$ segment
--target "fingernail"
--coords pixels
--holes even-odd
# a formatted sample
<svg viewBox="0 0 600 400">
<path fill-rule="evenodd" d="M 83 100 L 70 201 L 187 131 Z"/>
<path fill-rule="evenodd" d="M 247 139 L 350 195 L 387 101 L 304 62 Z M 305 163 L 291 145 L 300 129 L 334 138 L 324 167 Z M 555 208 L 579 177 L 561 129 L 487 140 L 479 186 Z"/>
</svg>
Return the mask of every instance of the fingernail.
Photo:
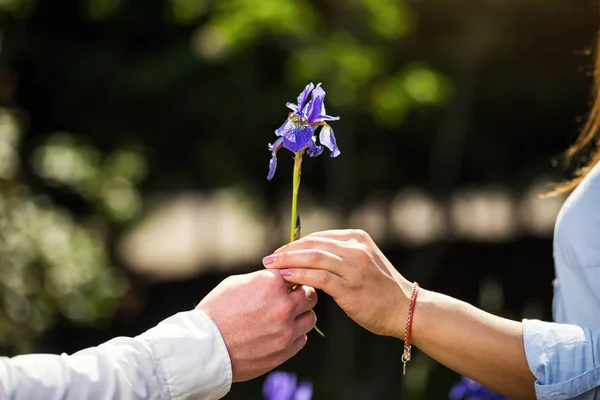
<svg viewBox="0 0 600 400">
<path fill-rule="evenodd" d="M 266 266 L 274 263 L 276 259 L 276 256 L 274 255 L 270 255 L 263 258 L 263 264 Z"/>
<path fill-rule="evenodd" d="M 282 277 L 289 277 L 293 275 L 293 270 L 291 269 L 281 269 L 279 272 Z"/>
</svg>

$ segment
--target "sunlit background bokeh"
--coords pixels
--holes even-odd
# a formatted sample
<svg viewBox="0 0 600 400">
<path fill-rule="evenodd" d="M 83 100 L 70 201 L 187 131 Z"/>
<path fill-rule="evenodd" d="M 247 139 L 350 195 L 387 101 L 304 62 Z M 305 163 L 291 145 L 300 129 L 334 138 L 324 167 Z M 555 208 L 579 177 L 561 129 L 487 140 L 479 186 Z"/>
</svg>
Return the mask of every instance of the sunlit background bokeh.
<svg viewBox="0 0 600 400">
<path fill-rule="evenodd" d="M 335 159 L 323 156 L 305 161 L 299 206 L 304 234 L 323 229 L 353 227 L 367 230 L 405 277 L 510 318 L 550 318 L 553 224 L 564 197 L 539 198 L 571 170 L 560 163 L 562 151 L 574 140 L 586 115 L 590 97 L 592 59 L 589 54 L 597 31 L 596 7 L 592 1 L 538 0 L 507 1 L 425 0 L 86 0 L 76 1 L 0 0 L 0 349 L 3 356 L 33 351 L 72 352 L 119 335 L 135 335 L 177 311 L 190 309 L 226 275 L 261 269 L 260 259 L 287 240 L 292 158 L 281 152 L 276 178 L 266 181 L 273 132 L 287 116 L 286 101 L 293 101 L 308 81 L 324 83 L 329 114 L 342 116 L 335 129 L 342 155 Z M 307 349 L 283 366 L 315 384 L 315 399 L 442 399 L 459 377 L 417 352 L 409 375 L 400 379 L 402 342 L 364 333 L 323 294 L 316 311 L 326 339 L 311 335 Z M 227 399 L 260 399 L 260 379 L 235 386 Z"/>
</svg>

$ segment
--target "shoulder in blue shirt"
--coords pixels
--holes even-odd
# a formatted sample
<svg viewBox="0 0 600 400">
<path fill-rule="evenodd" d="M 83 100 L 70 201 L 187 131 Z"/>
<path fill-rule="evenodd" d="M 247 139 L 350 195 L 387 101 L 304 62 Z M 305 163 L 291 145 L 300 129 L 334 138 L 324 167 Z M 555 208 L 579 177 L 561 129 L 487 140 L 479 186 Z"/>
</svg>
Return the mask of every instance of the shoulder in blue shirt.
<svg viewBox="0 0 600 400">
<path fill-rule="evenodd" d="M 589 327 L 600 327 L 600 165 L 598 163 L 568 198 L 561 209 L 556 223 L 554 241 L 554 256 L 556 277 L 554 305 L 553 309 L 555 321 Z"/>
<path fill-rule="evenodd" d="M 600 399 L 600 289 L 600 164 L 597 164 L 568 198 L 560 211 L 555 228 L 554 245 L 554 258 L 556 275 L 553 306 L 554 320 L 562 324 L 523 320 L 523 331 L 525 350 L 530 369 L 537 379 L 536 392 L 538 399 L 557 400 L 568 399 L 589 400 Z"/>
</svg>

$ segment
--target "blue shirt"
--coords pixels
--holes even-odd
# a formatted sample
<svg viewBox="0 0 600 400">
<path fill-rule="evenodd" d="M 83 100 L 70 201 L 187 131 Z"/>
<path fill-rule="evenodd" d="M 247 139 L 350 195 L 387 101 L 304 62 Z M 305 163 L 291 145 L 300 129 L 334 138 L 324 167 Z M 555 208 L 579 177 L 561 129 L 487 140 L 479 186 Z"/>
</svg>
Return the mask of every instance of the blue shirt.
<svg viewBox="0 0 600 400">
<path fill-rule="evenodd" d="M 557 219 L 554 237 L 554 255 L 556 278 L 554 284 L 553 312 L 555 321 L 561 324 L 524 320 L 523 327 L 525 350 L 530 369 L 537 379 L 536 390 L 538 399 L 557 399 L 600 400 L 600 164 L 597 164 L 564 203 Z"/>
<path fill-rule="evenodd" d="M 593 328 L 600 327 L 600 164 L 597 164 L 564 203 L 556 222 L 554 241 L 554 255 L 556 279 L 554 283 L 554 296 L 553 309 L 555 322 L 573 324 Z"/>
</svg>

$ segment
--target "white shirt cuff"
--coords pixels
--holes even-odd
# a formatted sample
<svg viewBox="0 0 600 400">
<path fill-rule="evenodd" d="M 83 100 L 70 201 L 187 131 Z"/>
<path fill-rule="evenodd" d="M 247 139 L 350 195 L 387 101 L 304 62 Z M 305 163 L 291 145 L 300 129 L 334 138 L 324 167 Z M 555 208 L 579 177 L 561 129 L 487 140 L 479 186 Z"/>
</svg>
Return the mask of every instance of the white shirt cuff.
<svg viewBox="0 0 600 400">
<path fill-rule="evenodd" d="M 229 392 L 232 382 L 232 370 L 229 355 L 222 337 L 217 327 L 206 314 L 198 310 L 181 312 L 163 321 L 138 337 L 148 344 L 157 367 L 162 386 L 172 400 L 190 399 L 199 400 L 209 400 L 222 398 Z"/>
</svg>

